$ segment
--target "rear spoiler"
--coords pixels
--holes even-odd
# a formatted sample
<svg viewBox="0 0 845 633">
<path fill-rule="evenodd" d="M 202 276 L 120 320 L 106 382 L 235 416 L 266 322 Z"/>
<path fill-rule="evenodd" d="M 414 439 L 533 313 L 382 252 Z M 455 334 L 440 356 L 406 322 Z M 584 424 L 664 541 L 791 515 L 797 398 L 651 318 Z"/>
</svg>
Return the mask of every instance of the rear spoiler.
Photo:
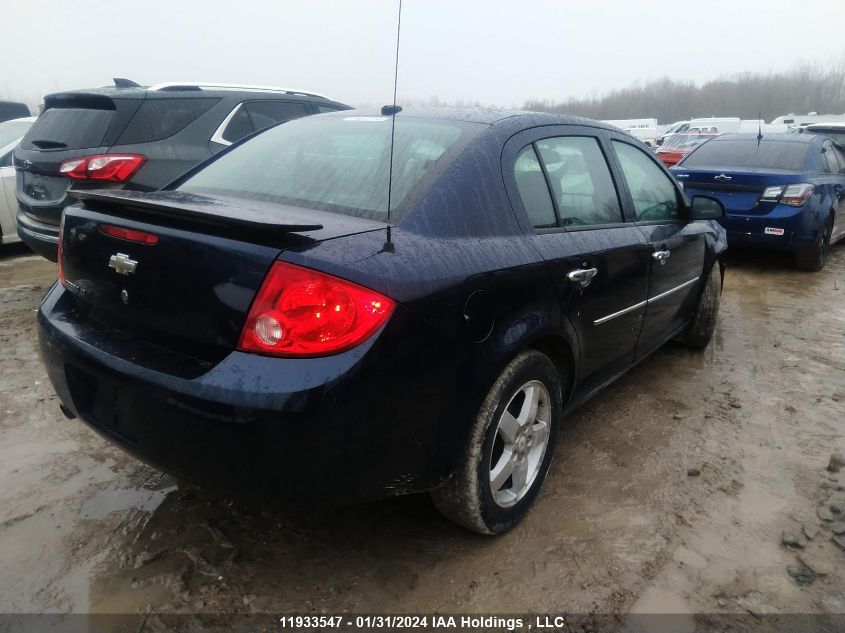
<svg viewBox="0 0 845 633">
<path fill-rule="evenodd" d="M 72 195 L 80 200 L 86 209 L 128 219 L 145 220 L 176 226 L 181 226 L 228 237 L 245 234 L 267 238 L 284 234 L 321 230 L 324 226 L 305 216 L 299 208 L 282 205 L 204 196 L 174 191 L 145 192 L 112 190 L 108 191 L 73 190 Z"/>
</svg>

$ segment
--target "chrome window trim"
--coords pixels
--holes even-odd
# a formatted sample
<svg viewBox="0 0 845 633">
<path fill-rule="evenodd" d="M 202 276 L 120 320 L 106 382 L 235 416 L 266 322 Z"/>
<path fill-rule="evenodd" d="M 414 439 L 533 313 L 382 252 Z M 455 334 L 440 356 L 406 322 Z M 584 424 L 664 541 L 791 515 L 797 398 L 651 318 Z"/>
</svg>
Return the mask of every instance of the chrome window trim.
<svg viewBox="0 0 845 633">
<path fill-rule="evenodd" d="M 669 295 L 685 288 L 698 281 L 699 281 L 699 276 L 662 293 L 616 312 L 598 319 L 594 321 L 594 325 L 600 325 L 625 314 L 643 307 L 651 303 L 659 300 Z"/>
<path fill-rule="evenodd" d="M 229 123 L 243 105 L 244 101 L 235 106 L 232 110 L 223 120 L 210 139 L 210 141 L 223 145 L 228 146 L 233 143 L 223 138 L 223 134 Z"/>
</svg>

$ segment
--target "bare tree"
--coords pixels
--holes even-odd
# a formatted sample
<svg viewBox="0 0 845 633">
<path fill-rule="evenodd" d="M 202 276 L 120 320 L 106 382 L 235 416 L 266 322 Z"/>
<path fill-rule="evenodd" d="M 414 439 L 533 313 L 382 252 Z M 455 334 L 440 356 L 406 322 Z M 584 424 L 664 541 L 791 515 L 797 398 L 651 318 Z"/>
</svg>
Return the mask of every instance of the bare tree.
<svg viewBox="0 0 845 633">
<path fill-rule="evenodd" d="M 653 117 L 664 123 L 696 117 L 719 116 L 737 116 L 747 119 L 763 118 L 768 121 L 780 115 L 815 111 L 824 114 L 845 113 L 845 55 L 839 61 L 827 65 L 813 64 L 802 64 L 791 70 L 768 74 L 754 73 L 742 73 L 713 80 L 698 86 L 691 82 L 664 77 L 647 83 L 613 91 L 601 97 L 574 98 L 561 102 L 530 100 L 525 103 L 525 109 L 578 115 L 596 119 L 619 119 Z"/>
</svg>

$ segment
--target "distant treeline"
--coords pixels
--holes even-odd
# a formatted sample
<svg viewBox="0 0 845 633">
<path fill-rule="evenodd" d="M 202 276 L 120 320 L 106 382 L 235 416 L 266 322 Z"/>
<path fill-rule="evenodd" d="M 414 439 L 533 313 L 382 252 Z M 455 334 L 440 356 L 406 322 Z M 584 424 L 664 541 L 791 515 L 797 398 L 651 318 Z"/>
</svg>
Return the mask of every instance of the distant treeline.
<svg viewBox="0 0 845 633">
<path fill-rule="evenodd" d="M 584 116 L 595 119 L 623 119 L 656 117 L 661 124 L 697 117 L 722 116 L 738 116 L 744 119 L 764 118 L 767 122 L 778 116 L 793 113 L 845 114 L 845 61 L 831 65 L 804 65 L 789 71 L 768 74 L 744 73 L 707 82 L 699 87 L 692 82 L 665 78 L 611 92 L 602 97 L 574 98 L 561 102 L 529 100 L 525 104 L 526 109 Z"/>
</svg>

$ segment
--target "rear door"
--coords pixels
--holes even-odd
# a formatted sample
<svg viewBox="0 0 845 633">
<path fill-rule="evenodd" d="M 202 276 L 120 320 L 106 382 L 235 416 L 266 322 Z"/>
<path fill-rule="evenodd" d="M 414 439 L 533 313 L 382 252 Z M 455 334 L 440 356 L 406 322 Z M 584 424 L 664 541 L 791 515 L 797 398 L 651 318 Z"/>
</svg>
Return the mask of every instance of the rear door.
<svg viewBox="0 0 845 633">
<path fill-rule="evenodd" d="M 513 137 L 504 148 L 504 167 L 506 184 L 513 183 L 514 195 L 524 210 L 529 224 L 526 231 L 549 267 L 557 296 L 576 331 L 580 346 L 578 383 L 579 393 L 589 392 L 633 364 L 647 294 L 649 250 L 641 231 L 625 220 L 618 192 L 606 159 L 603 130 L 569 125 L 530 129 Z"/>
<path fill-rule="evenodd" d="M 695 304 L 705 259 L 705 225 L 686 220 L 686 203 L 680 189 L 672 178 L 652 155 L 624 137 L 615 135 L 612 144 L 637 226 L 642 232 L 650 248 L 650 273 L 647 304 L 642 331 L 637 347 L 637 356 L 642 357 L 664 343 L 687 324 Z"/>
</svg>

